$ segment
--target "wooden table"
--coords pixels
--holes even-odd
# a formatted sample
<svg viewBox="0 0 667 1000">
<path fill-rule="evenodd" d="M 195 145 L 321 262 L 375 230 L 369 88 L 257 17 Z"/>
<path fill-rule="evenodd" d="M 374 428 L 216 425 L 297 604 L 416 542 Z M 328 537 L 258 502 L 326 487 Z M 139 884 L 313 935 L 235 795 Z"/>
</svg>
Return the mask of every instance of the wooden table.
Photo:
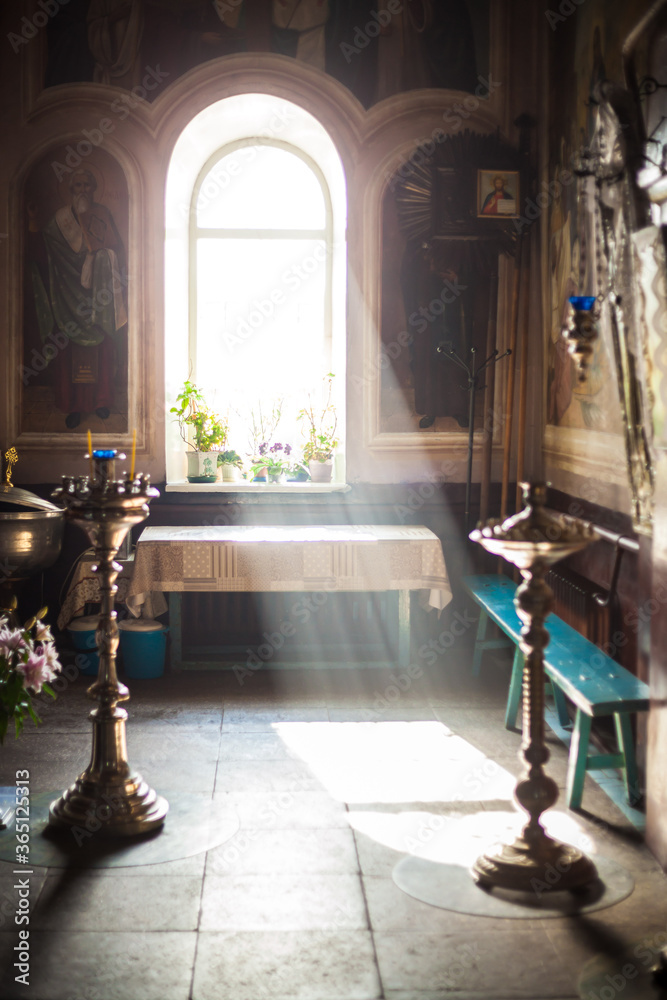
<svg viewBox="0 0 667 1000">
<path fill-rule="evenodd" d="M 399 663 L 408 663 L 410 650 L 410 590 L 425 591 L 428 605 L 441 610 L 452 598 L 440 539 L 426 527 L 383 525 L 329 525 L 325 526 L 246 526 L 148 527 L 142 532 L 136 547 L 134 572 L 126 604 L 135 615 L 154 591 L 170 594 L 170 616 L 173 668 L 180 669 L 219 666 L 219 662 L 183 661 L 180 594 L 192 591 L 241 592 L 310 592 L 399 591 Z"/>
</svg>

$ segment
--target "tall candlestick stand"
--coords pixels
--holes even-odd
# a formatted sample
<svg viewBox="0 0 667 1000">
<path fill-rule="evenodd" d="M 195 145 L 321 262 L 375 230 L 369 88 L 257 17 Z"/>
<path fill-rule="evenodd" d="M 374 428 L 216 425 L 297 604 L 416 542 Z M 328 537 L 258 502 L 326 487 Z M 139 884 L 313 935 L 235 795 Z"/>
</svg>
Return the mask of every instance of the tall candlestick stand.
<svg viewBox="0 0 667 1000">
<path fill-rule="evenodd" d="M 99 704 L 90 714 L 93 730 L 91 761 L 87 768 L 63 794 L 50 805 L 49 822 L 55 826 L 91 829 L 91 818 L 98 833 L 107 836 L 131 836 L 146 833 L 160 827 L 164 822 L 169 806 L 130 766 L 127 759 L 125 724 L 128 713 L 117 704 L 130 698 L 128 688 L 117 680 L 116 655 L 119 639 L 114 604 L 117 587 L 115 581 L 122 568 L 114 559 L 128 530 L 146 519 L 149 513 L 148 502 L 160 494 L 150 486 L 148 476 L 139 474 L 128 480 L 115 481 L 112 477 L 116 450 L 98 450 L 93 452 L 94 471 L 92 477 L 63 477 L 62 485 L 54 491 L 54 496 L 64 503 L 66 516 L 84 530 L 95 547 L 98 564 L 94 569 L 100 577 L 101 611 L 96 637 L 99 659 L 99 677 L 86 693 Z"/>
<path fill-rule="evenodd" d="M 550 755 L 544 740 L 544 672 L 543 651 L 550 639 L 544 623 L 553 606 L 553 593 L 543 579 L 551 565 L 585 547 L 597 538 L 595 531 L 581 522 L 565 516 L 551 515 L 545 510 L 546 486 L 540 483 L 533 485 L 523 483 L 525 509 L 502 523 L 490 522 L 470 534 L 470 538 L 495 555 L 500 555 L 519 569 L 524 579 L 515 596 L 516 611 L 523 622 L 521 648 L 524 654 L 523 693 L 523 736 L 521 752 L 527 769 L 515 788 L 515 800 L 530 819 L 513 843 L 501 845 L 478 858 L 472 869 L 473 878 L 482 886 L 529 891 L 537 884 L 558 891 L 582 888 L 597 879 L 597 871 L 591 860 L 580 850 L 551 838 L 540 824 L 541 814 L 556 803 L 558 796 L 557 784 L 543 772 Z"/>
<path fill-rule="evenodd" d="M 480 375 L 489 366 L 512 354 L 511 350 L 507 350 L 501 355 L 496 348 L 477 368 L 476 363 L 476 347 L 470 347 L 470 362 L 466 363 L 453 349 L 448 349 L 445 341 L 436 348 L 438 354 L 453 361 L 465 374 L 467 381 L 461 388 L 467 391 L 469 396 L 467 464 L 464 521 L 466 532 L 469 527 L 473 453 L 474 445 L 474 423 L 475 393 L 485 388 L 480 382 Z"/>
</svg>

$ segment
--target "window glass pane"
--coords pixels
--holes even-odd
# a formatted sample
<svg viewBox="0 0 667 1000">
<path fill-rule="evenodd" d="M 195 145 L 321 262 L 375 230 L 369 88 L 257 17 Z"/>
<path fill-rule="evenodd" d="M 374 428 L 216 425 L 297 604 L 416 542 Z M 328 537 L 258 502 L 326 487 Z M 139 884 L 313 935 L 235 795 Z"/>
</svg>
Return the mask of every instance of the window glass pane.
<svg viewBox="0 0 667 1000">
<path fill-rule="evenodd" d="M 269 411 L 271 401 L 280 398 L 285 401 L 278 439 L 297 445 L 300 433 L 296 423 L 296 414 L 305 404 L 308 392 L 320 384 L 329 354 L 325 338 L 326 245 L 324 240 L 199 239 L 197 245 L 197 382 L 217 395 L 217 407 L 248 410 L 259 403 Z M 243 440 L 231 446 L 240 451 L 246 446 Z"/>
<path fill-rule="evenodd" d="M 281 148 L 270 146 L 250 146 L 239 148 L 216 163 L 204 179 L 199 191 L 197 206 L 198 225 L 203 228 L 270 229 L 324 229 L 326 217 L 324 196 L 319 180 L 309 166 L 299 157 Z"/>
</svg>

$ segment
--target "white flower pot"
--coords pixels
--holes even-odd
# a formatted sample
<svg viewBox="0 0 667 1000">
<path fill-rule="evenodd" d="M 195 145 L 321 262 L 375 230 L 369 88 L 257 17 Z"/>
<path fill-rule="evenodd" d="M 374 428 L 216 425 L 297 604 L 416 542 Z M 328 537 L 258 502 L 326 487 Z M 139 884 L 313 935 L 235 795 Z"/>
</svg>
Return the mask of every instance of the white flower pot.
<svg viewBox="0 0 667 1000">
<path fill-rule="evenodd" d="M 324 462 L 320 462 L 312 459 L 308 464 L 312 482 L 319 483 L 326 483 L 331 482 L 332 478 L 333 464 L 333 459 L 329 459 Z"/>
<path fill-rule="evenodd" d="M 224 463 L 220 466 L 223 482 L 233 482 L 238 481 L 240 475 L 240 471 L 236 465 Z"/>
<path fill-rule="evenodd" d="M 218 452 L 187 452 L 187 460 L 188 464 L 187 477 L 189 482 L 215 482 L 217 478 L 217 462 Z"/>
</svg>

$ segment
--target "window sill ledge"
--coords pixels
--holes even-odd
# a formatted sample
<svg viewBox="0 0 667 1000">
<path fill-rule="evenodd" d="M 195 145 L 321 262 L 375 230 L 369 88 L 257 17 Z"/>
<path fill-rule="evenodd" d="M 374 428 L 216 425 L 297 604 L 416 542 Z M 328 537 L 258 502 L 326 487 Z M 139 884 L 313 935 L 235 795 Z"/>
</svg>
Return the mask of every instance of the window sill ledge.
<svg viewBox="0 0 667 1000">
<path fill-rule="evenodd" d="M 338 492 L 342 493 L 349 492 L 351 488 L 347 483 L 296 483 L 274 484 L 238 482 L 192 483 L 184 480 L 166 484 L 164 492 L 173 493 L 213 494 L 226 493 L 279 494 L 303 494 L 307 495 Z"/>
</svg>

